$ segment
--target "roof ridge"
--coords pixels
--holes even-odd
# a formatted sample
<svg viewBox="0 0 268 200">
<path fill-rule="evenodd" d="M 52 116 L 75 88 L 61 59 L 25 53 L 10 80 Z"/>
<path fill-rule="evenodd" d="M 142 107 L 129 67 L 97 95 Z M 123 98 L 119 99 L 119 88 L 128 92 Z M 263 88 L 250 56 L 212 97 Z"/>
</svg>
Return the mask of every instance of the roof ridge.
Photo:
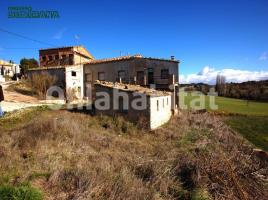
<svg viewBox="0 0 268 200">
<path fill-rule="evenodd" d="M 97 80 L 93 83 L 96 85 L 100 85 L 101 86 L 124 91 L 139 93 L 142 93 L 146 95 L 153 96 L 162 96 L 171 95 L 171 93 L 167 91 L 163 91 L 152 88 L 150 88 L 135 84 L 123 83 L 117 82 L 101 81 Z"/>
</svg>

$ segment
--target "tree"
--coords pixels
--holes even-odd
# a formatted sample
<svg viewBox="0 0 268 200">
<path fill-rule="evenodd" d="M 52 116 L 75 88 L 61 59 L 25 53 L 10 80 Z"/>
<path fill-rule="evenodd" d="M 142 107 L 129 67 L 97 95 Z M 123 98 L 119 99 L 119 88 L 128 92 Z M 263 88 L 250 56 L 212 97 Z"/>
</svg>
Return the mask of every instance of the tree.
<svg viewBox="0 0 268 200">
<path fill-rule="evenodd" d="M 226 80 L 225 76 L 218 74 L 216 78 L 216 90 L 220 96 L 224 96 L 225 94 L 225 84 Z"/>
<path fill-rule="evenodd" d="M 27 59 L 28 58 L 24 58 L 20 60 L 20 64 L 21 72 L 22 74 L 26 74 L 24 73 L 29 69 L 35 68 L 39 67 L 39 64 L 37 60 L 33 58 Z"/>
</svg>

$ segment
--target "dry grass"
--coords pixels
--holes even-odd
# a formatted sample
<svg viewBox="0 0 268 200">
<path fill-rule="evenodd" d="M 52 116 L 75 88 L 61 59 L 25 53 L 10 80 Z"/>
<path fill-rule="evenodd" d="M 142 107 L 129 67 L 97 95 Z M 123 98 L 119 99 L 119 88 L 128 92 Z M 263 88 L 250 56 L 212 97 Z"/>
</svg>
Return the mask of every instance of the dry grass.
<svg viewBox="0 0 268 200">
<path fill-rule="evenodd" d="M 252 147 L 239 136 L 233 133 L 218 117 L 208 113 L 196 114 L 185 112 L 174 118 L 165 126 L 155 131 L 148 131 L 128 122 L 121 118 L 114 118 L 103 116 L 93 117 L 89 115 L 64 111 L 53 111 L 39 110 L 38 113 L 25 121 L 17 120 L 13 128 L 0 126 L 0 177 L 7 177 L 5 181 L 11 184 L 28 182 L 42 190 L 46 199 L 142 199 L 266 199 L 268 194 L 264 184 L 268 174 L 267 161 L 261 160 L 254 155 Z"/>
</svg>

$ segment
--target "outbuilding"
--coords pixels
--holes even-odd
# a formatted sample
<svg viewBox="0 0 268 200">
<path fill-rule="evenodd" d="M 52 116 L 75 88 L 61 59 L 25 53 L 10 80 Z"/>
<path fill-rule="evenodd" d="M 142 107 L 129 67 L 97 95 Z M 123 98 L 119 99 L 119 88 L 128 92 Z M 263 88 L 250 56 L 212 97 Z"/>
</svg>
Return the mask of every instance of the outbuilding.
<svg viewBox="0 0 268 200">
<path fill-rule="evenodd" d="M 172 104 L 176 103 L 172 99 L 173 94 L 171 92 L 161 91 L 144 87 L 137 85 L 117 83 L 101 81 L 96 81 L 94 85 L 95 98 L 94 99 L 95 110 L 96 114 L 103 114 L 112 116 L 119 115 L 125 116 L 129 120 L 133 122 L 139 122 L 140 119 L 149 129 L 155 129 L 159 127 L 169 121 L 175 108 Z"/>
</svg>

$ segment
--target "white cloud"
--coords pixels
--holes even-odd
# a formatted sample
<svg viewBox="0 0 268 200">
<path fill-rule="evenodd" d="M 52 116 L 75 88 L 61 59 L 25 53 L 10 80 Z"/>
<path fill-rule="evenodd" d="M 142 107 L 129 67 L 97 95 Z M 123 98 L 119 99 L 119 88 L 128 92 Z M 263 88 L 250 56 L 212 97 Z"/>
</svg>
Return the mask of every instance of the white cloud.
<svg viewBox="0 0 268 200">
<path fill-rule="evenodd" d="M 53 37 L 53 39 L 57 39 L 58 40 L 62 38 L 65 31 L 66 33 L 67 29 L 65 28 L 63 28 L 59 30 Z"/>
<path fill-rule="evenodd" d="M 80 36 L 76 34 L 75 33 L 74 38 L 77 40 L 81 39 L 80 38 Z"/>
<path fill-rule="evenodd" d="M 259 60 L 264 61 L 262 60 L 267 60 L 267 52 L 264 52 L 260 55 Z"/>
<path fill-rule="evenodd" d="M 214 68 L 210 68 L 209 66 L 205 66 L 198 74 L 199 75 L 205 75 L 213 72 L 214 70 Z"/>
<path fill-rule="evenodd" d="M 226 77 L 226 81 L 229 82 L 238 82 L 238 83 L 242 82 L 255 80 L 255 81 L 268 79 L 268 71 L 255 71 L 239 70 L 230 68 L 226 68 L 221 70 L 215 70 L 215 69 L 208 66 L 205 66 L 199 73 L 195 74 L 181 75 L 179 77 L 179 82 L 182 83 L 201 83 L 215 84 L 216 77 L 219 73 L 220 74 Z"/>
</svg>

